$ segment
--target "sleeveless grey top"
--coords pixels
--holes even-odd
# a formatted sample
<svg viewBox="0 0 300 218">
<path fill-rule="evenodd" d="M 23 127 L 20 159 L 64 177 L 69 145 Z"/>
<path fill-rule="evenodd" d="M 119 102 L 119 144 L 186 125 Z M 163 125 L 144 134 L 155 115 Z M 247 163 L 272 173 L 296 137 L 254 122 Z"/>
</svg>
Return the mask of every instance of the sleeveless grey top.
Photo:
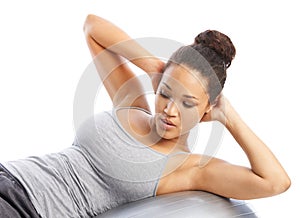
<svg viewBox="0 0 300 218">
<path fill-rule="evenodd" d="M 122 204 L 153 196 L 155 196 L 158 183 L 164 169 L 169 156 L 158 152 L 139 142 L 127 133 L 118 122 L 115 109 L 99 113 L 84 121 L 77 131 L 73 144 L 68 148 L 58 153 L 54 153 L 38 157 L 34 156 L 14 161 L 10 161 L 3 164 L 23 185 L 27 191 L 32 202 L 38 213 L 43 217 L 51 218 L 82 217 L 87 217 L 94 216 L 107 210 Z"/>
</svg>

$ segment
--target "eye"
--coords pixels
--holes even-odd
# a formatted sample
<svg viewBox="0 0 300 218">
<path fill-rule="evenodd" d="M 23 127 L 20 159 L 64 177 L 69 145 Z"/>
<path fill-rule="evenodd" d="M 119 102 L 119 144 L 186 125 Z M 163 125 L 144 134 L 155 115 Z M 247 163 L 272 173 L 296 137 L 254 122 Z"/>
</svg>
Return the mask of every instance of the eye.
<svg viewBox="0 0 300 218">
<path fill-rule="evenodd" d="M 183 106 L 187 108 L 191 108 L 195 106 L 196 106 L 196 104 L 191 102 L 185 101 L 183 101 Z"/>
<path fill-rule="evenodd" d="M 164 98 L 170 98 L 170 94 L 169 96 L 165 91 L 161 90 L 159 92 L 160 96 L 162 96 Z"/>
</svg>

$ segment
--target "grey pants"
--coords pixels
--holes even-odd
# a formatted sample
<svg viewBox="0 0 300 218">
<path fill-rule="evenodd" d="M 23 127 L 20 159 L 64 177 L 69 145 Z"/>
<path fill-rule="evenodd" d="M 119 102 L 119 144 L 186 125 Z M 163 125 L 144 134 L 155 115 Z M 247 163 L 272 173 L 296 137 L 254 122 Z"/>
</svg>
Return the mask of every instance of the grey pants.
<svg viewBox="0 0 300 218">
<path fill-rule="evenodd" d="M 26 192 L 26 191 L 20 183 L 5 167 L 0 164 L 0 217 L 3 218 L 40 218 L 30 200 Z"/>
</svg>

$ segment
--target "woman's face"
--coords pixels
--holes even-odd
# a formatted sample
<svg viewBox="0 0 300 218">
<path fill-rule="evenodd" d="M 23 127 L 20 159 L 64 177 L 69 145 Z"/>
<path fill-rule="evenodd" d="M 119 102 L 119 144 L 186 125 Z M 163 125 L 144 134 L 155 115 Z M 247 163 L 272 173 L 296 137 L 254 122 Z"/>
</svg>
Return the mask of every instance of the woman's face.
<svg viewBox="0 0 300 218">
<path fill-rule="evenodd" d="M 186 134 L 198 123 L 199 123 L 204 114 L 210 109 L 209 98 L 204 88 L 204 84 L 205 80 L 200 81 L 198 72 L 192 71 L 185 67 L 175 64 L 171 64 L 165 71 L 158 87 L 155 99 L 155 119 L 156 131 L 160 137 L 167 139 L 173 139 Z"/>
</svg>

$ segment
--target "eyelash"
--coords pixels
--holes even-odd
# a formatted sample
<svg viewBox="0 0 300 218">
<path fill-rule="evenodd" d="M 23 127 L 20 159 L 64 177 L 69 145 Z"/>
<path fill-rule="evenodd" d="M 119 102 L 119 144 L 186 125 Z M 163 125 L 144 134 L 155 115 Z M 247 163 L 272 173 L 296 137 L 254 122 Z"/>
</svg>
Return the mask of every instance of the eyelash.
<svg viewBox="0 0 300 218">
<path fill-rule="evenodd" d="M 171 97 L 165 94 L 161 91 L 158 93 L 164 98 L 169 98 Z"/>
<path fill-rule="evenodd" d="M 183 102 L 183 106 L 187 108 L 191 108 L 195 106 L 196 105 L 192 105 L 185 101 Z M 170 96 L 166 94 L 161 91 L 159 93 L 163 98 L 168 99 L 170 98 Z"/>
<path fill-rule="evenodd" d="M 189 108 L 195 107 L 193 106 L 195 105 L 190 105 L 190 104 L 184 101 L 183 103 L 184 107 Z"/>
</svg>

